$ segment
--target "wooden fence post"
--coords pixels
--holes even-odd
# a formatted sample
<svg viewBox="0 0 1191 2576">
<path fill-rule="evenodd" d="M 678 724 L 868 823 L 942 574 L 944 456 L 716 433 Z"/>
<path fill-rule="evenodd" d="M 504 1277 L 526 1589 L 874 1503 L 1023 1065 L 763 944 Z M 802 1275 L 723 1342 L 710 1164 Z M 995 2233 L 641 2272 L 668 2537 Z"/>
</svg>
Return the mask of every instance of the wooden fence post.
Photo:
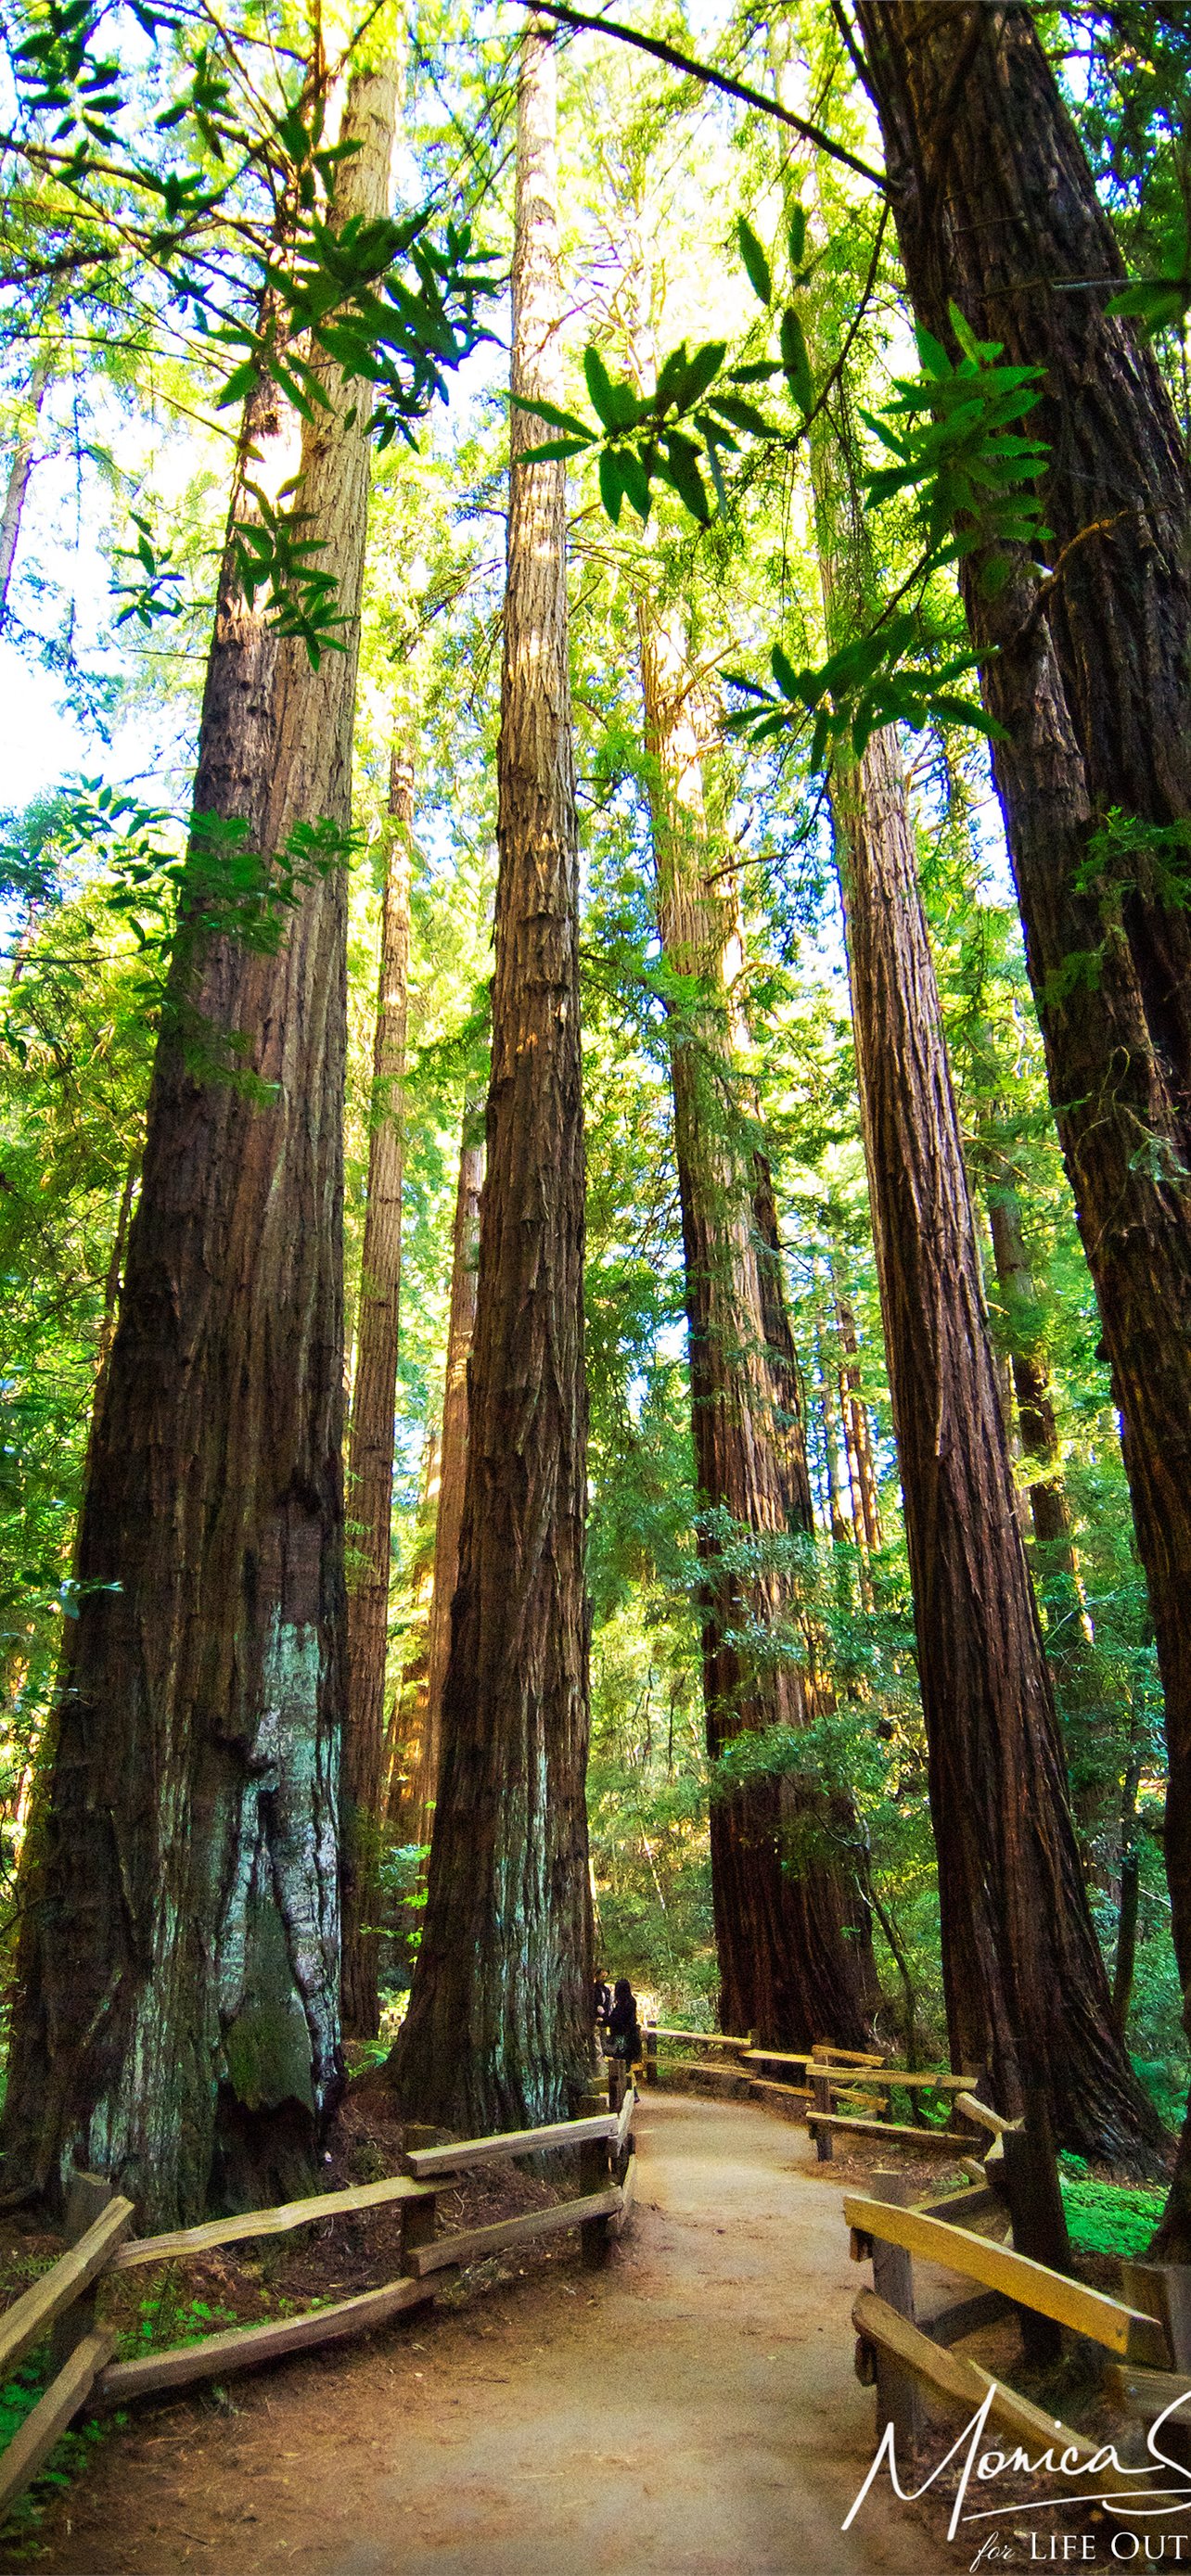
<svg viewBox="0 0 1191 2576">
<path fill-rule="evenodd" d="M 1158 2319 L 1165 2331 L 1173 2370 L 1191 2375 L 1191 2266 L 1126 2261 L 1122 2266 L 1124 2297 L 1136 2307 Z M 1191 2425 L 1177 2415 L 1163 2427 L 1162 2444 L 1171 2457 L 1191 2469 Z"/>
<path fill-rule="evenodd" d="M 1028 2088 L 1025 2127 L 1007 2130 L 1002 2135 L 1004 2196 L 1009 2207 L 1015 2250 L 1059 2273 L 1071 2274 L 1071 2253 L 1053 2140 L 1045 2100 L 1038 2089 Z M 1023 2349 L 1030 2364 L 1045 2367 L 1062 2355 L 1062 2331 L 1057 2322 L 1025 2307 L 1018 2307 Z"/>
<path fill-rule="evenodd" d="M 811 2086 L 814 2111 L 830 2116 L 832 2087 L 830 2072 L 817 2072 L 813 2060 L 807 2071 Z M 815 2129 L 816 2150 L 818 2161 L 833 2161 L 833 2134 L 830 2128 L 821 2126 Z M 814 2045 L 813 2059 L 820 2056 L 827 2044 L 820 2042 Z"/>
<path fill-rule="evenodd" d="M 72 2175 L 67 2189 L 63 2232 L 67 2247 L 75 2245 L 100 2215 L 113 2197 L 113 2187 L 109 2178 L 77 2169 Z M 95 2330 L 98 2281 L 92 2283 L 55 2323 L 51 2337 L 51 2375 L 56 2376 L 80 2342 Z"/>
<path fill-rule="evenodd" d="M 437 2202 L 435 2193 L 427 2193 L 401 2202 L 400 2268 L 404 2275 L 413 2269 L 409 2258 L 414 2249 L 431 2244 L 434 2240 L 436 2228 Z"/>
<path fill-rule="evenodd" d="M 925 2420 L 916 2380 L 878 2346 L 875 2353 L 876 2425 L 878 2440 L 888 2424 L 893 2426 L 899 2467 L 913 2466 Z M 889 2245 L 874 2237 L 871 2246 L 874 2291 L 912 2324 L 915 2320 L 912 2257 L 905 2249 Z M 895 2176 L 874 2177 L 873 2193 L 894 2205 L 906 2206 L 918 2187 L 907 2178 Z"/>
<path fill-rule="evenodd" d="M 656 2024 L 648 2023 L 645 2029 L 644 2079 L 646 2086 L 656 2086 L 658 2081 L 657 2034 Z"/>
<path fill-rule="evenodd" d="M 586 2141 L 579 2149 L 581 2190 L 584 2195 L 606 2189 L 611 2173 L 608 2139 Z M 602 2268 L 607 2259 L 610 2241 L 608 2216 L 601 2216 L 581 2222 L 580 2230 L 583 2268 L 591 2269 Z"/>
</svg>

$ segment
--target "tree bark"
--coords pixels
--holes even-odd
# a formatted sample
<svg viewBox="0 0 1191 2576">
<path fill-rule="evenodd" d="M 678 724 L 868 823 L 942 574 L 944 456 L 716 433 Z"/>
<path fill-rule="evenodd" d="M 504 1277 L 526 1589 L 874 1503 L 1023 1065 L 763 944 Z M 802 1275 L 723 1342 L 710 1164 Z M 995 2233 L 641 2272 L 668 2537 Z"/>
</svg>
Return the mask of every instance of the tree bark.
<svg viewBox="0 0 1191 2576">
<path fill-rule="evenodd" d="M 441 1762 L 442 1703 L 450 1652 L 452 1607 L 457 1586 L 466 1479 L 469 1404 L 468 1375 L 475 1327 L 480 1209 L 484 1167 L 484 1143 L 476 1128 L 476 1103 L 465 1102 L 453 1231 L 451 1293 L 438 1464 L 433 1562 L 424 1655 L 411 1732 L 404 1749 L 405 1778 L 401 1808 L 403 1838 L 419 1846 L 429 1842 Z"/>
<path fill-rule="evenodd" d="M 460 1567 L 442 1712 L 442 1759 L 424 1925 L 408 2016 L 392 2060 L 406 2115 L 478 2131 L 535 2122 L 561 2113 L 589 2070 L 591 1921 L 584 1784 L 588 1735 L 588 1611 L 585 1587 L 586 1401 L 583 1361 L 584 1178 L 578 970 L 578 864 L 567 638 L 565 470 L 560 463 L 524 465 L 519 452 L 541 435 L 533 416 L 513 408 L 500 740 L 493 1036 Z M 558 252 L 555 55 L 542 22 L 530 19 L 521 50 L 513 291 L 512 395 L 559 401 L 562 294 Z"/>
<path fill-rule="evenodd" d="M 905 786 L 896 738 L 888 729 L 873 737 L 855 771 L 837 771 L 833 792 L 844 883 L 861 1108 L 910 1564 L 940 1895 L 944 1987 L 953 2064 L 987 2064 L 997 2106 L 1016 2117 L 1035 2082 L 1043 2087 L 1056 2135 L 1075 2151 L 1144 2166 L 1160 2142 L 1160 2129 L 1122 2050 L 1092 1923 L 1069 1810 L 1061 1741 L 1017 1511 L 936 982 L 917 882 Z"/>
<path fill-rule="evenodd" d="M 1121 2044 L 1089 1909 L 1070 1812 L 1060 1733 L 1024 1547 L 934 968 L 916 871 L 912 824 L 896 733 L 884 728 L 856 759 L 837 757 L 830 790 L 845 903 L 860 1104 L 909 1555 L 940 1894 L 944 1990 L 953 2065 L 987 2064 L 997 2101 L 1017 2114 L 1040 2088 L 1056 2135 L 1079 2151 L 1145 2167 L 1162 2135 Z M 855 485 L 848 383 L 837 387 L 834 419 L 812 425 L 810 456 L 828 647 L 859 630 L 868 588 L 868 543 Z M 821 338 L 820 316 L 808 310 L 808 346 Z"/>
<path fill-rule="evenodd" d="M 36 452 L 36 436 L 41 404 L 49 381 L 49 363 L 43 360 L 34 368 L 29 387 L 29 417 L 18 435 L 9 471 L 0 523 L 0 629 L 6 618 L 8 592 L 17 549 L 25 500 Z"/>
<path fill-rule="evenodd" d="M 1175 418 L 1152 353 L 1104 306 L 1124 277 L 1116 242 L 1027 10 L 856 0 L 884 136 L 899 237 L 914 307 L 930 329 L 949 340 L 948 298 L 1013 361 L 1044 367 L 1043 397 L 1031 418 L 1050 450 L 1039 493 L 1052 536 L 1050 580 L 1017 548 L 994 596 L 979 552 L 961 570 L 973 640 L 997 651 L 983 678 L 987 705 L 1006 732 L 993 751 L 1060 1137 L 1098 1300 L 1163 1680 L 1169 1753 L 1166 1853 L 1185 2019 L 1191 2011 L 1191 961 L 1191 924 L 1177 866 L 1164 868 L 1135 826 L 1180 824 L 1191 810 L 1191 725 L 1188 721 L 1191 573 L 1187 475 Z M 1170 2223 L 1191 2255 L 1191 2139 L 1186 2140 Z M 1114 853 L 1089 865 L 1091 836 L 1115 808 L 1125 819 Z"/>
<path fill-rule="evenodd" d="M 395 1397 L 400 1323 L 404 1125 L 400 1088 L 405 1073 L 410 929 L 410 838 L 413 820 L 413 764 L 408 752 L 394 748 L 390 770 L 389 814 L 374 1055 L 367 1197 L 348 1461 L 347 1512 L 356 1525 L 355 1549 L 364 1562 L 347 1596 L 348 1684 L 342 1755 L 341 1836 L 342 1980 L 344 2030 L 353 2037 L 373 2037 L 379 2028 L 377 1907 L 390 1580 Z"/>
<path fill-rule="evenodd" d="M 787 1534 L 812 1531 L 813 1515 L 796 1361 L 784 1291 L 771 1174 L 743 1127 L 739 1081 L 733 1064 L 731 981 L 740 946 L 733 889 L 710 865 L 703 771 L 709 741 L 678 617 L 641 601 L 638 619 L 660 938 L 667 965 L 687 989 L 669 1013 L 670 1055 L 683 1242 L 700 1561 L 704 1698 L 709 1756 L 715 1761 L 740 1734 L 802 1727 L 814 1708 L 808 1672 L 793 1660 L 798 1624 L 809 1655 L 811 1623 L 799 1615 L 796 1588 L 777 1560 Z M 864 2047 L 877 1997 L 867 1910 L 854 1865 L 855 1822 L 846 1799 L 832 1802 L 776 1770 L 711 1797 L 712 1894 L 721 1984 L 721 2026 L 796 2048 L 830 2036 L 841 2046 Z M 769 1564 L 742 1570 L 740 1539 L 768 1542 Z"/>
<path fill-rule="evenodd" d="M 58 1701 L 52 1760 L 32 1847 L 5 2131 L 8 2174 L 56 2193 L 73 2162 L 112 2175 L 151 2227 L 196 2220 L 211 2201 L 258 2205 L 310 2186 L 313 2147 L 339 2091 L 337 1824 L 339 1729 L 343 1697 L 341 1140 L 345 1010 L 345 874 L 340 864 L 307 882 L 273 953 L 206 932 L 192 910 L 154 1068 L 141 1187 L 83 1510 L 78 1563 L 83 1591 Z M 324 653 L 318 669 L 245 600 L 225 552 L 203 708 L 195 815 L 246 821 L 250 847 L 271 856 L 299 821 L 349 822 L 352 720 L 368 467 L 361 391 L 327 370 L 329 401 L 303 435 L 300 498 L 335 570 L 348 650 Z M 335 214 L 386 210 L 396 82 L 389 73 L 353 82 L 345 115 L 365 148 L 341 170 Z M 262 387 L 247 405 L 238 475 L 260 481 L 284 430 L 273 391 Z"/>
</svg>

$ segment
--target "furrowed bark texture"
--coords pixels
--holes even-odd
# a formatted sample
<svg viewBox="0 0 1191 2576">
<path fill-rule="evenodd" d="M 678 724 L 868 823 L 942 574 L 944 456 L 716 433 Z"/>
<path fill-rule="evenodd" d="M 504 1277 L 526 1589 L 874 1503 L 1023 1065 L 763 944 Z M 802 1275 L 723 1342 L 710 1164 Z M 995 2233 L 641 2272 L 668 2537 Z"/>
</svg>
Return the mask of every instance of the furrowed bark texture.
<svg viewBox="0 0 1191 2576">
<path fill-rule="evenodd" d="M 405 1775 L 401 1802 L 402 1838 L 419 1845 L 429 1842 L 441 1759 L 442 1702 L 450 1651 L 452 1606 L 457 1585 L 465 1492 L 468 1433 L 468 1374 L 475 1326 L 480 1209 L 484 1172 L 484 1138 L 475 1130 L 476 1104 L 465 1104 L 453 1229 L 452 1278 L 442 1417 L 435 1481 L 437 1489 L 432 1573 L 427 1622 L 424 1671 L 420 1680 L 412 1730 L 403 1752 Z"/>
<path fill-rule="evenodd" d="M 584 1191 L 577 933 L 578 867 L 567 642 L 565 474 L 561 464 L 522 465 L 518 452 L 539 437 L 531 416 L 513 411 L 502 690 L 492 1055 L 460 1570 L 443 1704 L 442 1758 L 423 1932 L 408 2015 L 392 2062 L 406 2114 L 475 2131 L 532 2123 L 562 2112 L 590 2066 L 589 1994 L 591 1926 L 584 1785 L 588 1732 L 585 1552 L 586 1434 L 582 1299 Z M 530 20 L 521 57 L 513 292 L 513 393 L 558 401 L 562 301 L 557 242 L 555 61 L 540 21 Z"/>
<path fill-rule="evenodd" d="M 856 0 L 883 128 L 901 250 L 916 311 L 945 340 L 950 296 L 979 335 L 1002 343 L 1009 358 L 1045 368 L 1044 394 L 1030 421 L 1051 449 L 1040 492 L 1052 537 L 1053 586 L 1016 550 L 1008 583 L 990 598 L 978 554 L 962 570 L 973 639 L 1000 651 L 984 675 L 986 701 L 1006 732 L 993 751 L 1059 1130 L 1101 1315 L 1166 1700 L 1169 1765 L 1166 1853 L 1185 2019 L 1191 1990 L 1191 998 L 1191 915 L 1144 847 L 1129 846 L 1083 878 L 1092 832 L 1113 808 L 1150 826 L 1183 821 L 1191 810 L 1191 724 L 1188 720 L 1191 564 L 1187 475 L 1174 415 L 1152 355 L 1104 305 L 1123 277 L 1122 262 L 1027 9 Z M 1191 2254 L 1191 2158 L 1182 2235 Z"/>
<path fill-rule="evenodd" d="M 660 936 L 667 964 L 701 996 L 670 1013 L 670 1055 L 683 1234 L 693 1437 L 701 1524 L 703 1677 L 708 1749 L 713 1761 L 741 1734 L 803 1726 L 812 1710 L 807 1675 L 791 1654 L 800 1620 L 795 1585 L 773 1558 L 787 1533 L 810 1532 L 813 1518 L 796 1364 L 783 1285 L 771 1174 L 741 1130 L 740 1085 L 733 1066 L 731 984 L 740 961 L 734 899 L 710 867 L 703 767 L 709 744 L 679 617 L 642 601 L 638 618 Z M 848 1852 L 856 1827 L 846 1800 L 832 1804 L 774 1772 L 712 1798 L 710 1819 L 713 1898 L 724 2029 L 757 2030 L 767 2042 L 805 2048 L 824 2037 L 862 2048 L 877 2000 L 868 1921 Z M 769 1566 L 749 1572 L 738 1565 L 738 1533 L 771 1542 Z M 750 1631 L 757 1644 L 751 1653 L 738 1642 Z"/>
<path fill-rule="evenodd" d="M 130 1233 L 123 1299 L 93 1449 L 78 1555 L 83 1594 L 60 1694 L 52 1768 L 34 1837 L 5 2128 L 8 2174 L 55 2191 L 72 2162 L 110 2174 L 154 2227 L 196 2220 L 211 2201 L 267 2202 L 309 2185 L 311 2150 L 341 2084 L 338 2018 L 337 1788 L 343 1686 L 341 1140 L 345 1007 L 345 874 L 339 865 L 309 884 L 273 955 L 194 930 L 155 1062 L 140 1199 Z M 344 421 L 359 392 L 330 373 L 331 404 L 304 437 L 301 496 L 336 572 L 350 650 L 324 655 L 319 670 L 247 607 L 225 556 L 203 710 L 195 812 L 247 820 L 253 846 L 274 853 L 298 820 L 348 822 L 353 694 L 367 480 L 365 426 Z M 353 85 L 347 115 L 366 148 L 344 166 L 336 213 L 386 209 L 396 81 L 380 76 Z M 268 473 L 276 414 L 261 394 L 246 421 L 240 472 Z M 240 1033 L 251 1083 L 213 1076 L 210 1059 Z"/>
<path fill-rule="evenodd" d="M 875 1243 L 905 1512 L 940 1892 L 944 1985 L 953 2064 L 987 2064 L 997 2105 L 1015 2117 L 1035 2083 L 1043 2087 L 1057 2138 L 1079 2152 L 1144 2165 L 1161 2134 L 1122 2049 L 1092 1923 L 1069 1809 L 1062 1746 L 1021 1533 L 933 964 L 917 881 L 907 800 L 896 736 L 889 728 L 874 736 L 854 771 L 837 771 L 833 793 L 843 861 L 857 1058 Z"/>
<path fill-rule="evenodd" d="M 896 734 L 880 731 L 856 761 L 836 760 L 831 793 L 845 897 L 860 1102 L 907 1535 L 941 1905 L 944 1987 L 953 2064 L 987 2063 L 997 2100 L 1022 2110 L 1034 2087 L 1044 2091 L 1054 2132 L 1067 2144 L 1144 2167 L 1162 2133 L 1122 2048 L 1093 1927 L 1069 1807 L 1062 1743 L 1025 1552 L 930 946 L 917 878 L 909 805 Z M 833 647 L 859 628 L 869 587 L 868 542 L 856 495 L 847 381 L 837 388 L 838 432 L 820 416 L 812 432 L 811 462 L 826 629 Z M 810 346 L 819 338 L 818 316 L 808 313 Z"/>
<path fill-rule="evenodd" d="M 341 1871 L 343 2024 L 348 2035 L 370 2038 L 379 2028 L 377 1909 L 384 1745 L 384 1709 L 390 1581 L 395 1399 L 400 1317 L 404 1132 L 400 1087 L 405 1071 L 410 930 L 410 838 L 413 820 L 413 764 L 408 752 L 395 748 L 390 765 L 389 820 L 373 1071 L 373 1103 L 348 1466 L 347 1511 L 356 1555 L 364 1560 L 348 1593 L 348 1684 L 342 1750 Z"/>
</svg>

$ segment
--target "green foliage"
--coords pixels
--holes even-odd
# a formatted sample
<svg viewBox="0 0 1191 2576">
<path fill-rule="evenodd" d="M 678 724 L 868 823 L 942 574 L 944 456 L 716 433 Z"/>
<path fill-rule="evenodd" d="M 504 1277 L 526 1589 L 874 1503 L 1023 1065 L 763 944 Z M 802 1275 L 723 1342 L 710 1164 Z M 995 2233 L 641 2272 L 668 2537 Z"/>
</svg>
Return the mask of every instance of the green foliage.
<svg viewBox="0 0 1191 2576">
<path fill-rule="evenodd" d="M 1060 2178 L 1064 2208 L 1072 2244 L 1083 2251 L 1111 2254 L 1126 2260 L 1143 2258 L 1160 2222 L 1165 2202 L 1164 2191 L 1128 2187 L 1094 2179 L 1076 2157 L 1064 2156 L 1060 2159 Z"/>
</svg>

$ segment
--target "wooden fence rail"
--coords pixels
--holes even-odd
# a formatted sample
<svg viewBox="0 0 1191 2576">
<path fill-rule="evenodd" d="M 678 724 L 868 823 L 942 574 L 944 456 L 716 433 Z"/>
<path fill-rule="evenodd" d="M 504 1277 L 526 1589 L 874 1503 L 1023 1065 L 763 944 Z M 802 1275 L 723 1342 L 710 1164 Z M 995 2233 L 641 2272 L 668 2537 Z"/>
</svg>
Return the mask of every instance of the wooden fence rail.
<svg viewBox="0 0 1191 2576">
<path fill-rule="evenodd" d="M 37 2473 L 60 2436 L 85 2404 L 109 2410 L 137 2397 L 185 2388 L 372 2330 L 433 2300 L 442 2278 L 505 2248 L 570 2228 L 580 2229 L 585 2264 L 599 2264 L 628 2219 L 636 2187 L 632 2126 L 637 2097 L 631 2081 L 618 2105 L 528 2130 L 410 2149 L 401 2175 L 126 2243 L 136 2210 L 97 2176 L 76 2176 L 68 2204 L 67 2231 L 78 2239 L 0 2318 L 0 2376 L 5 2376 L 31 2347 L 53 2331 L 58 2368 L 47 2389 L 0 2457 L 0 2520 Z M 136 2267 L 176 2263 L 218 2247 L 397 2204 L 401 2213 L 400 2274 L 363 2294 L 282 2319 L 211 2335 L 190 2344 L 115 2361 L 116 2334 L 94 2321 L 94 2296 L 102 2279 Z M 463 2170 L 560 2151 L 578 2154 L 580 2194 L 494 2224 L 439 2236 L 436 2183 Z M 88 2225 L 78 2215 L 96 2211 Z"/>
<path fill-rule="evenodd" d="M 921 2428 L 920 2395 L 923 2391 L 972 2413 L 987 2400 L 990 2420 L 1086 2468 L 1095 2457 L 1098 2487 L 1108 2494 L 1137 2494 L 1137 2473 L 1104 2468 L 1102 2443 L 1089 2441 L 996 2380 L 970 2356 L 952 2349 L 964 2336 L 1016 2311 L 1027 2359 L 1055 2360 L 1067 2331 L 1088 2339 L 1115 2358 L 1102 2372 L 1102 2382 L 1140 2423 L 1151 2421 L 1191 2390 L 1191 2275 L 1183 2266 L 1125 2265 L 1126 2298 L 1112 2298 L 1071 2276 L 1053 2147 L 1043 2119 L 1008 2122 L 971 2095 L 964 2104 L 991 2135 L 983 2182 L 933 2201 L 903 2205 L 897 2199 L 847 2193 L 843 2202 L 855 2260 L 872 2260 L 874 2287 L 860 2290 L 852 2306 L 858 2376 L 877 2390 L 877 2433 L 893 2425 L 899 2460 L 912 2463 Z M 915 2314 L 914 2258 L 981 2285 L 980 2291 L 921 2321 Z M 980 2223 L 996 2215 L 1011 2224 L 1013 2243 L 980 2232 Z M 1052 2250 L 1047 2262 L 1025 2249 L 1045 2241 Z"/>
</svg>

